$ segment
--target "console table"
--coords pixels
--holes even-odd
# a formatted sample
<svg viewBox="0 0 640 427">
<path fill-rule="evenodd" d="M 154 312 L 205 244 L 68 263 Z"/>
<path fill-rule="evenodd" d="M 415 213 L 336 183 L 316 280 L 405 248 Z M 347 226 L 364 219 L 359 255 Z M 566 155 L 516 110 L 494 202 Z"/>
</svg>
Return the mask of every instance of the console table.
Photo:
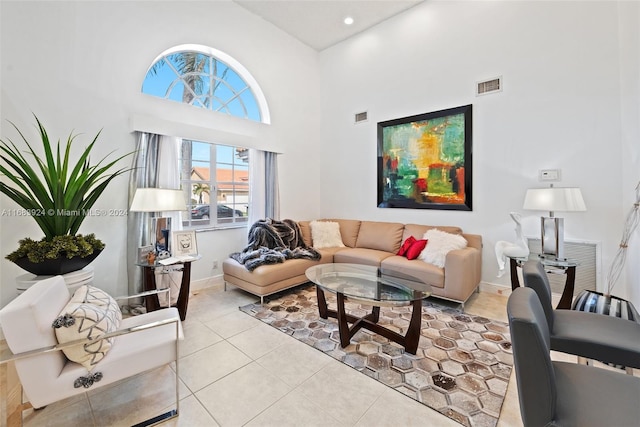
<svg viewBox="0 0 640 427">
<path fill-rule="evenodd" d="M 190 260 L 182 261 L 167 265 L 164 265 L 158 262 L 151 264 L 144 262 L 136 264 L 143 268 L 143 291 L 156 290 L 155 268 L 175 267 L 182 266 L 182 278 L 177 301 L 175 305 L 179 312 L 181 321 L 185 321 L 189 299 L 191 262 L 201 258 L 197 256 Z M 157 294 L 145 298 L 145 303 L 147 312 L 155 311 L 161 308 Z"/>
<path fill-rule="evenodd" d="M 512 291 L 521 285 L 518 277 L 517 268 L 521 267 L 526 262 L 530 260 L 538 261 L 544 266 L 547 273 L 556 274 L 562 274 L 566 275 L 565 284 L 561 298 L 556 308 L 559 309 L 571 309 L 574 291 L 575 283 L 576 268 L 579 264 L 578 261 L 570 259 L 558 260 L 551 258 L 542 257 L 536 254 L 530 254 L 529 257 L 513 257 L 507 256 L 510 260 L 510 271 Z"/>
</svg>

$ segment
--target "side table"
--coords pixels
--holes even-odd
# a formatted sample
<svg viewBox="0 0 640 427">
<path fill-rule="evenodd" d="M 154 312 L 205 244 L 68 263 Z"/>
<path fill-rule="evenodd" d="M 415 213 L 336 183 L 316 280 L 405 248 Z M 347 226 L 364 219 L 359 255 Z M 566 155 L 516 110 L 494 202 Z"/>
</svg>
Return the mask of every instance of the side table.
<svg viewBox="0 0 640 427">
<path fill-rule="evenodd" d="M 571 309 L 574 291 L 575 283 L 576 268 L 579 264 L 577 260 L 568 259 L 560 260 L 542 257 L 536 254 L 530 254 L 529 257 L 508 257 L 510 260 L 510 272 L 512 291 L 521 285 L 518 277 L 517 268 L 522 267 L 524 263 L 529 260 L 533 260 L 541 262 L 547 273 L 558 274 L 566 274 L 565 284 L 561 298 L 556 308 L 559 309 Z"/>
<path fill-rule="evenodd" d="M 146 263 L 137 263 L 137 265 L 143 268 L 143 291 L 156 290 L 155 268 L 174 267 L 182 265 L 182 278 L 177 301 L 175 307 L 179 310 L 180 320 L 185 321 L 189 299 L 190 285 L 191 262 L 199 259 L 200 255 L 188 260 L 180 261 L 166 265 L 156 262 L 152 264 Z M 147 312 L 155 311 L 161 308 L 157 294 L 145 298 L 145 303 Z"/>
</svg>

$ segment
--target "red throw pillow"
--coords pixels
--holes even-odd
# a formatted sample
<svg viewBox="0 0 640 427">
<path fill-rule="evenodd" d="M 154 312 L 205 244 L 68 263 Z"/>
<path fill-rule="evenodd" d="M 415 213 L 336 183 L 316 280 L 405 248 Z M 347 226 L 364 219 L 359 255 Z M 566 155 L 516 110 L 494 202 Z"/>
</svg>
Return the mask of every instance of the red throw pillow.
<svg viewBox="0 0 640 427">
<path fill-rule="evenodd" d="M 416 240 L 410 247 L 407 251 L 406 254 L 406 258 L 410 260 L 413 260 L 417 258 L 424 249 L 426 247 L 428 240 L 422 239 L 420 240 Z"/>
<path fill-rule="evenodd" d="M 406 253 L 412 244 L 416 242 L 416 240 L 413 236 L 409 236 L 403 243 L 397 255 L 401 256 L 405 256 Z"/>
</svg>

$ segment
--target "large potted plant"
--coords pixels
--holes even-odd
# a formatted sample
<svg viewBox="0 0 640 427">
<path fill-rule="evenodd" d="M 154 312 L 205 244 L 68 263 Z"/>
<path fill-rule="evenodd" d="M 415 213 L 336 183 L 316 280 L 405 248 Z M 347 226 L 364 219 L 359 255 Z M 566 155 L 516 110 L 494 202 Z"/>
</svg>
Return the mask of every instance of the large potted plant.
<svg viewBox="0 0 640 427">
<path fill-rule="evenodd" d="M 33 146 L 15 124 L 10 122 L 26 146 L 26 150 L 22 150 L 10 139 L 0 140 L 0 171 L 7 179 L 0 183 L 0 190 L 22 208 L 20 214 L 32 217 L 44 233 L 44 237 L 38 241 L 27 238 L 20 240 L 18 249 L 5 257 L 33 274 L 42 275 L 63 274 L 80 269 L 89 264 L 104 249 L 104 244 L 92 234 L 85 235 L 77 234 L 81 224 L 92 212 L 92 207 L 111 181 L 129 169 L 125 168 L 114 170 L 115 164 L 129 154 L 122 156 L 112 161 L 107 161 L 107 155 L 95 164 L 90 163 L 90 154 L 99 136 L 99 131 L 73 164 L 71 157 L 72 145 L 77 135 L 70 133 L 62 152 L 60 139 L 54 147 L 44 127 L 35 115 L 44 157 L 37 154 Z"/>
</svg>

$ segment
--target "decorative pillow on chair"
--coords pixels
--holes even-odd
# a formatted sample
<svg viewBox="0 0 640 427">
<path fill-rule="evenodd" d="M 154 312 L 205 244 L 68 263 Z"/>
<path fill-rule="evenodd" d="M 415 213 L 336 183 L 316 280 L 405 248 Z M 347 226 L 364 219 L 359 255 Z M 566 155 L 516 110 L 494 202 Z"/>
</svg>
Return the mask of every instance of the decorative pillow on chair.
<svg viewBox="0 0 640 427">
<path fill-rule="evenodd" d="M 313 243 L 313 247 L 317 249 L 333 247 L 345 247 L 342 241 L 340 232 L 339 223 L 328 221 L 311 221 L 310 225 Z"/>
<path fill-rule="evenodd" d="M 101 306 L 108 306 L 116 301 L 108 294 L 102 290 L 98 288 L 89 285 L 85 285 L 76 289 L 69 302 L 83 303 L 87 303 L 96 305 Z"/>
<path fill-rule="evenodd" d="M 420 240 L 415 240 L 413 244 L 409 247 L 406 253 L 406 258 L 409 260 L 413 260 L 418 258 L 419 256 L 423 251 L 427 245 L 428 240 L 422 239 Z"/>
<path fill-rule="evenodd" d="M 103 291 L 97 288 L 87 285 L 78 288 L 53 324 L 57 340 L 61 344 L 81 339 L 90 338 L 97 341 L 90 343 L 67 348 L 62 350 L 68 359 L 82 365 L 89 371 L 102 359 L 110 349 L 112 345 L 111 339 L 100 340 L 99 338 L 109 332 L 117 330 L 122 319 L 122 315 L 119 307 L 114 299 Z"/>
<path fill-rule="evenodd" d="M 437 229 L 430 229 L 424 234 L 423 238 L 428 240 L 428 244 L 419 256 L 419 258 L 428 263 L 433 264 L 444 269 L 446 256 L 449 251 L 467 247 L 467 241 L 462 236 L 444 232 Z"/>
<path fill-rule="evenodd" d="M 403 243 L 399 251 L 398 251 L 397 255 L 402 256 L 406 256 L 406 254 L 411 245 L 416 242 L 416 240 L 413 236 L 409 236 Z"/>
</svg>

